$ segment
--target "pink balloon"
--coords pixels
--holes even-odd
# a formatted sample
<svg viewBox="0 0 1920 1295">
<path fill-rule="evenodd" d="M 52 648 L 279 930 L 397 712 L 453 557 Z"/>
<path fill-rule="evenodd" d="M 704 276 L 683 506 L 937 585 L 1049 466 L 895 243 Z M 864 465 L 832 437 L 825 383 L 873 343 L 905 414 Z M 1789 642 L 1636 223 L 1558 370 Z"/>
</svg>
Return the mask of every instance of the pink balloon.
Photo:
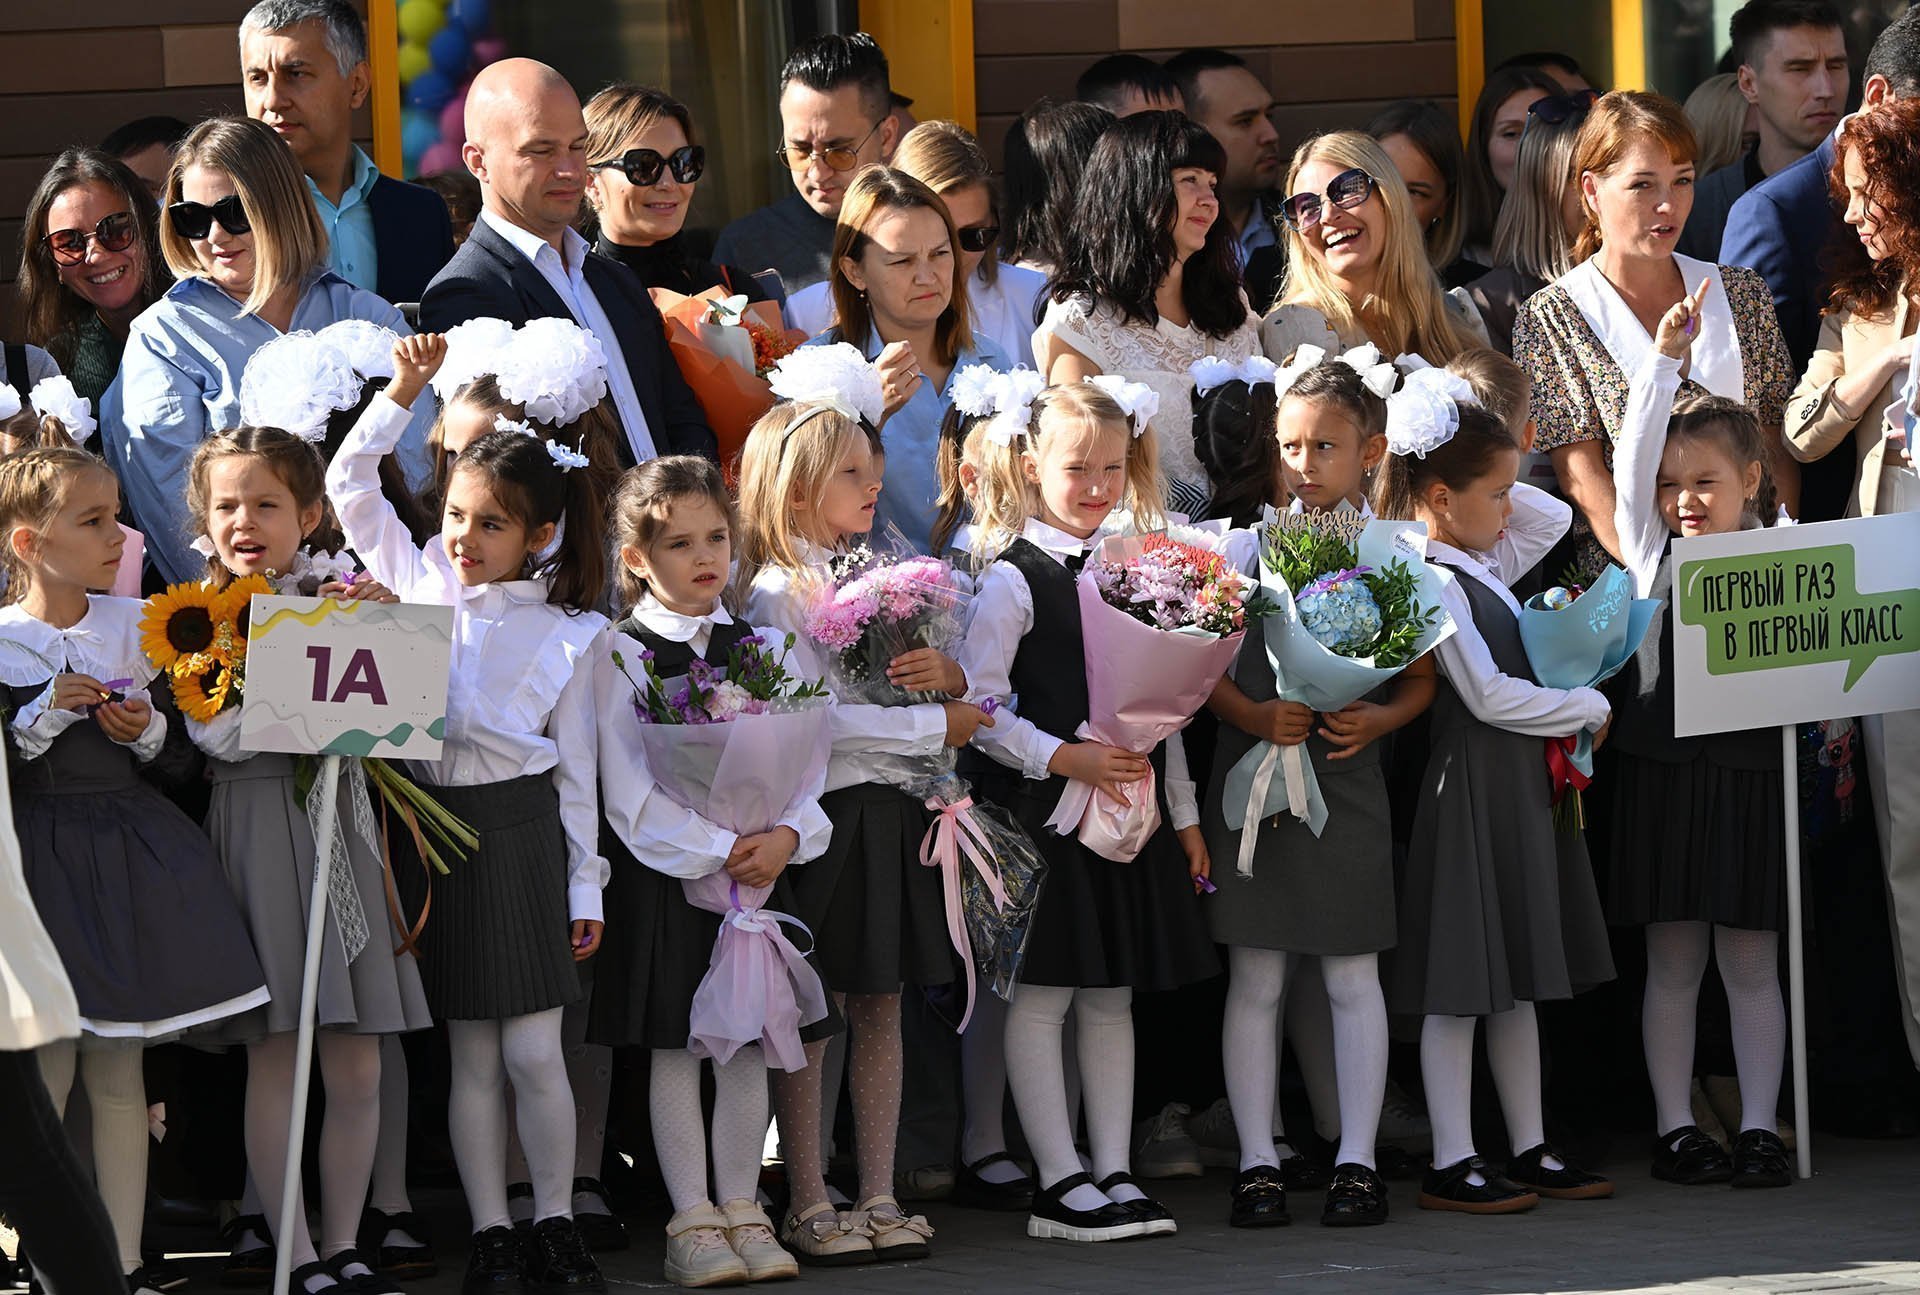
<svg viewBox="0 0 1920 1295">
<path fill-rule="evenodd" d="M 419 159 L 418 173 L 429 174 L 446 171 L 460 171 L 465 169 L 459 146 L 443 139 L 427 149 Z"/>
<path fill-rule="evenodd" d="M 475 65 L 482 67 L 507 57 L 508 47 L 504 38 L 497 36 L 487 36 L 475 40 L 471 46 Z"/>
<path fill-rule="evenodd" d="M 467 96 L 467 87 L 463 86 L 443 108 L 439 117 L 439 126 L 442 139 L 457 145 L 464 141 L 464 107 Z"/>
</svg>

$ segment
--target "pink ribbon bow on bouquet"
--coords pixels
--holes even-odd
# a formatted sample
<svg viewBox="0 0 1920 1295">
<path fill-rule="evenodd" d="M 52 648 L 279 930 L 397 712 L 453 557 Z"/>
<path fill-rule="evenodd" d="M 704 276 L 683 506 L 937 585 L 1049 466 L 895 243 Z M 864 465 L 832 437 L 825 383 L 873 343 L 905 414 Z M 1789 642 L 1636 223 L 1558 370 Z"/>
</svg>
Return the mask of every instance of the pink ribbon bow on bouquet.
<svg viewBox="0 0 1920 1295">
<path fill-rule="evenodd" d="M 952 946 L 962 959 L 966 1004 L 958 1029 L 963 1032 L 970 1020 L 974 1002 L 974 958 L 965 915 L 961 858 L 963 854 L 985 882 L 998 910 L 1005 910 L 1009 899 L 991 859 L 991 849 L 984 831 L 972 815 L 973 798 L 966 796 L 950 802 L 934 798 L 924 804 L 937 815 L 921 842 L 920 864 L 941 869 L 947 924 Z"/>
<path fill-rule="evenodd" d="M 681 881 L 686 898 L 698 908 L 724 915 L 707 973 L 696 990 L 689 1021 L 689 1052 L 725 1065 L 741 1047 L 760 1042 L 772 1067 L 795 1073 L 807 1065 L 799 1028 L 827 1016 L 825 993 L 817 972 L 781 929 L 788 924 L 812 937 L 804 923 L 790 915 L 762 908 L 771 887 L 741 887 L 721 869 L 702 877 Z"/>
</svg>

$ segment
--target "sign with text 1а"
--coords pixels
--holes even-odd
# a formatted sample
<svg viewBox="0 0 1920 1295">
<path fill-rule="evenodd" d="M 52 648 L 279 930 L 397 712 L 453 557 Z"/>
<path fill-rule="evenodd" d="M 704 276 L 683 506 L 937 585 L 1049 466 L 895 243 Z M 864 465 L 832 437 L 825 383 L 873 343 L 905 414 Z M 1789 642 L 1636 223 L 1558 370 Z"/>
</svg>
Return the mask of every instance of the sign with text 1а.
<svg viewBox="0 0 1920 1295">
<path fill-rule="evenodd" d="M 1676 539 L 1672 545 L 1676 735 L 1685 736 L 1920 708 L 1920 587 L 1920 512 Z"/>
<path fill-rule="evenodd" d="M 310 597 L 256 596 L 251 600 L 241 740 L 245 750 L 435 760 L 440 757 L 444 735 L 453 609 L 443 606 L 340 601 Z"/>
</svg>

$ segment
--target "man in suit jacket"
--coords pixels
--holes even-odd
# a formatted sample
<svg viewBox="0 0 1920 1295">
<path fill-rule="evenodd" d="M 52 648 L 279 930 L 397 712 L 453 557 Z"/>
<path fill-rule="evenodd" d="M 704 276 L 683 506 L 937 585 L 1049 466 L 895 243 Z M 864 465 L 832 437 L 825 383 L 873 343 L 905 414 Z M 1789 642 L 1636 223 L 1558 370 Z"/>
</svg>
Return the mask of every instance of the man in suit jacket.
<svg viewBox="0 0 1920 1295">
<path fill-rule="evenodd" d="M 443 199 L 430 190 L 386 177 L 352 140 L 352 113 L 366 102 L 370 88 L 366 29 L 357 11 L 344 0 L 260 0 L 243 19 L 239 33 L 244 96 L 248 114 L 273 128 L 295 153 L 329 238 L 330 268 L 351 283 L 396 303 L 418 301 L 431 277 L 451 258 L 454 247 L 450 217 Z"/>
<path fill-rule="evenodd" d="M 555 70 L 532 59 L 508 59 L 491 64 L 475 77 L 466 102 L 464 159 L 482 187 L 483 209 L 468 239 L 428 286 L 421 302 L 420 329 L 437 333 L 476 317 L 500 318 L 517 325 L 538 317 L 570 318 L 594 334 L 607 354 L 609 388 L 624 434 L 621 457 L 627 466 L 664 454 L 695 453 L 716 459 L 717 443 L 667 346 L 663 322 L 641 281 L 628 268 L 595 253 L 571 225 L 580 205 L 586 177 L 586 127 L 578 95 Z"/>
</svg>

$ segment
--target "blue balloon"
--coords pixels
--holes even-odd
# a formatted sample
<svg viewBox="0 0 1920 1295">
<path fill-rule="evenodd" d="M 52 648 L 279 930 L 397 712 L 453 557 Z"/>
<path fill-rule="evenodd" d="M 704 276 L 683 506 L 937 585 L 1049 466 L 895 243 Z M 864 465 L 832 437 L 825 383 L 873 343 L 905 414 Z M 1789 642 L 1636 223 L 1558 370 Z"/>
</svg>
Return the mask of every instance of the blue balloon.
<svg viewBox="0 0 1920 1295">
<path fill-rule="evenodd" d="M 440 134 L 436 116 L 415 106 L 402 109 L 401 120 L 401 142 L 403 154 L 408 157 L 417 157 L 439 140 Z"/>
<path fill-rule="evenodd" d="M 414 79 L 407 88 L 407 103 L 413 107 L 435 114 L 451 99 L 456 89 L 454 81 L 437 68 L 431 68 Z"/>
<path fill-rule="evenodd" d="M 467 71 L 471 58 L 470 42 L 464 27 L 457 20 L 451 20 L 431 38 L 428 46 L 433 69 L 457 83 Z"/>
<path fill-rule="evenodd" d="M 487 29 L 490 16 L 490 0 L 454 0 L 449 7 L 449 20 L 456 20 L 470 33 L 477 35 L 484 33 Z"/>
</svg>

